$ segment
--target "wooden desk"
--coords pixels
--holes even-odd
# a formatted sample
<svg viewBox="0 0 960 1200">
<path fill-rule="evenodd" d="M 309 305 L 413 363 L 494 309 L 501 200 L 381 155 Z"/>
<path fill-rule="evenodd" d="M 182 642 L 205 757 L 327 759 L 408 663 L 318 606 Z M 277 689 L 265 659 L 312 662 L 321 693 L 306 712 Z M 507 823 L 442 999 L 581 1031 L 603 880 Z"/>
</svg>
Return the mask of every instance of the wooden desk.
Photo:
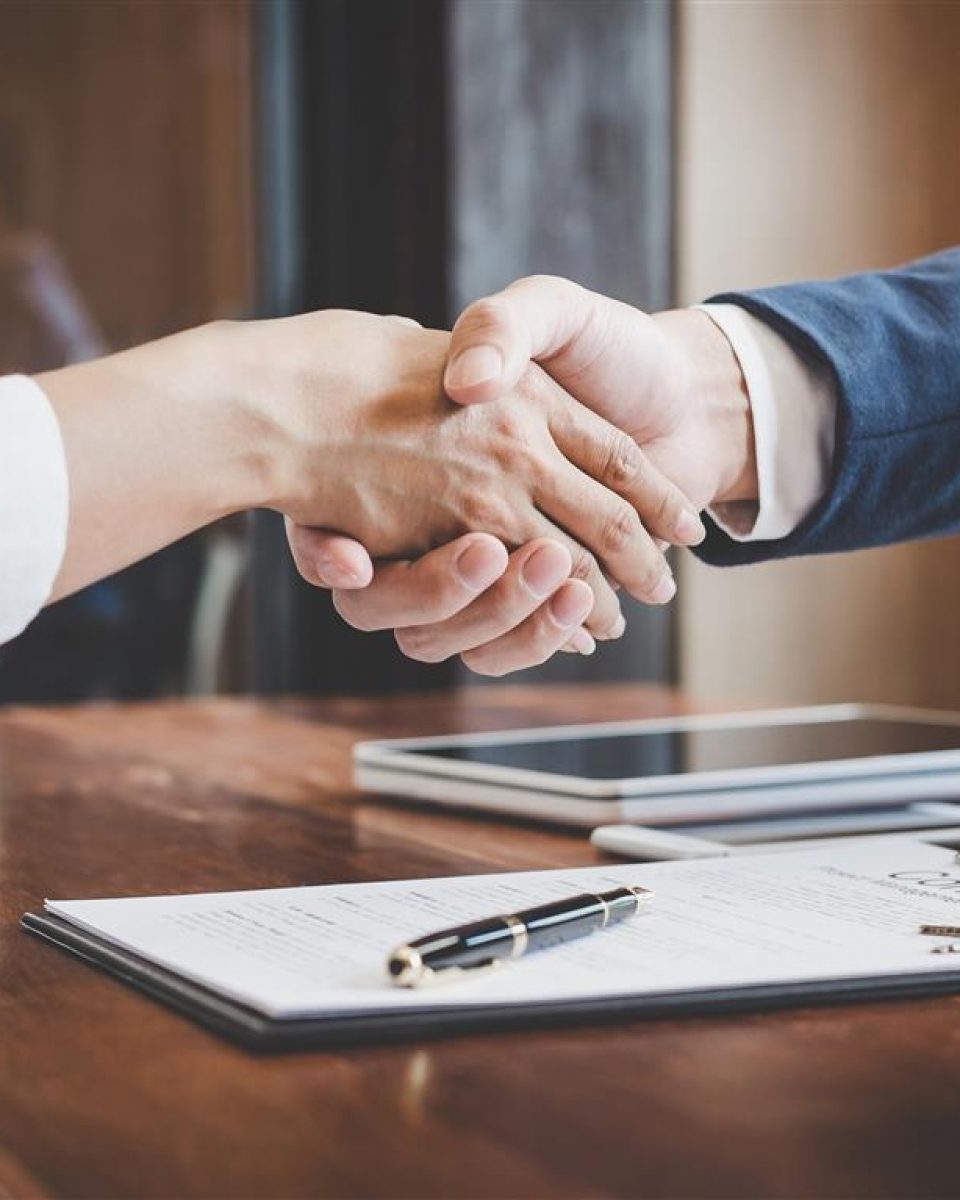
<svg viewBox="0 0 960 1200">
<path fill-rule="evenodd" d="M 501 1035 L 273 1058 L 254 1058 L 17 929 L 18 917 L 42 899 L 272 886 L 599 862 L 583 837 L 355 799 L 350 790 L 350 747 L 358 734 L 406 734 L 669 712 L 683 707 L 671 694 L 638 688 L 543 690 L 513 687 L 416 700 L 258 703 L 238 701 L 59 710 L 7 710 L 0 726 L 0 1196 L 169 1197 L 515 1197 L 540 1196 L 720 1197 L 940 1197 L 960 1194 L 956 1133 L 960 1107 L 960 1004 L 954 999 Z"/>
</svg>

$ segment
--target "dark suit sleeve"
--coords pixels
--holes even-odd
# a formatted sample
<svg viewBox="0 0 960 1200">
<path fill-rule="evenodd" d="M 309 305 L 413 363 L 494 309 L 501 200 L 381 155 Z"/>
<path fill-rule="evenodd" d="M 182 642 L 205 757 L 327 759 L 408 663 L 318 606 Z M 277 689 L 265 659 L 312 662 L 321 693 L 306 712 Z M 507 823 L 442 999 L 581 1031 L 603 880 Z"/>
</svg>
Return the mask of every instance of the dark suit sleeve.
<svg viewBox="0 0 960 1200">
<path fill-rule="evenodd" d="M 800 354 L 822 360 L 834 375 L 839 399 L 832 478 L 826 495 L 796 530 L 779 541 L 736 543 L 711 522 L 698 555 L 715 565 L 733 565 L 791 556 L 834 552 L 960 532 L 960 247 L 896 269 L 825 282 L 804 283 L 712 297 L 711 302 L 736 304 L 773 328 Z"/>
</svg>

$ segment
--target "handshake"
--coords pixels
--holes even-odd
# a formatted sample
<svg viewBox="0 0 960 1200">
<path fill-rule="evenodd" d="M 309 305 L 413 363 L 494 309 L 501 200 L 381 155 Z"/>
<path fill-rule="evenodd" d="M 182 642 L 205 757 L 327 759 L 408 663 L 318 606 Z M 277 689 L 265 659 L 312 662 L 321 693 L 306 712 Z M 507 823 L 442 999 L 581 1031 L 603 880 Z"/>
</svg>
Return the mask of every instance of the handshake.
<svg viewBox="0 0 960 1200">
<path fill-rule="evenodd" d="M 738 362 L 725 336 L 708 315 L 695 309 L 649 315 L 558 278 L 531 277 L 467 308 L 450 335 L 398 318 L 332 310 L 272 321 L 215 323 L 100 360 L 37 377 L 57 417 L 70 484 L 67 545 L 50 598 L 55 600 L 224 515 L 249 508 L 267 507 L 285 514 L 295 563 L 308 582 L 333 589 L 338 612 L 359 630 L 394 629 L 401 649 L 418 660 L 436 662 L 457 654 L 478 673 L 501 674 L 543 661 L 559 650 L 584 653 L 624 632 L 617 588 L 653 605 L 669 602 L 676 588 L 663 552 L 668 545 L 696 545 L 705 535 L 698 512 L 708 505 L 758 495 L 750 404 Z M 45 475 L 22 485 L 46 494 L 58 479 L 51 449 Z"/>
<path fill-rule="evenodd" d="M 723 334 L 706 314 L 693 310 L 650 315 L 556 277 L 528 277 L 466 309 L 449 336 L 400 319 L 325 313 L 338 329 L 345 355 L 343 388 L 366 397 L 346 418 L 335 454 L 346 470 L 317 465 L 337 482 L 336 518 L 321 529 L 311 524 L 309 505 L 285 504 L 289 541 L 299 571 L 309 583 L 333 589 L 335 608 L 348 623 L 361 630 L 393 629 L 400 648 L 411 658 L 435 663 L 457 654 L 476 672 L 495 676 L 543 662 L 558 651 L 592 654 L 596 641 L 619 638 L 625 627 L 616 588 L 654 605 L 668 602 L 677 590 L 663 550 L 668 545 L 695 545 L 705 536 L 698 510 L 715 503 L 757 498 L 750 405 L 738 364 Z"/>
</svg>

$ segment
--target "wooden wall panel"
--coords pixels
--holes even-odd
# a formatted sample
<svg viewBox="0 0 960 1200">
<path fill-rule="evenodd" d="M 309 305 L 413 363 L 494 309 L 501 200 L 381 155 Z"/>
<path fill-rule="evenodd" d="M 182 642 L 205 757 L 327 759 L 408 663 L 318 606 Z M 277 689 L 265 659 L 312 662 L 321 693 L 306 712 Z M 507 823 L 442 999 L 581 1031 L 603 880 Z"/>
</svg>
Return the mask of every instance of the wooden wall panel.
<svg viewBox="0 0 960 1200">
<path fill-rule="evenodd" d="M 0 125 L 16 130 L 25 166 L 25 195 L 30 226 L 53 236 L 111 345 L 126 345 L 186 325 L 245 310 L 251 297 L 250 58 L 250 14 L 248 0 L 124 0 L 117 2 L 58 0 L 8 0 L 0 6 L 0 41 L 4 59 L 0 80 Z"/>
<path fill-rule="evenodd" d="M 73 359 L 147 340 L 216 317 L 246 313 L 252 300 L 251 2 L 243 0 L 0 0 L 0 372 L 46 370 Z M 25 634 L 0 653 L 0 703 L 144 696 L 182 686 L 204 539 L 203 535 L 179 544 L 45 611 Z M 61 267 L 73 279 L 88 321 L 71 321 Z"/>
<path fill-rule="evenodd" d="M 682 301 L 693 302 L 721 289 L 833 274 L 892 264 L 960 241 L 960 106 L 957 102 L 957 64 L 960 60 L 960 5 L 919 1 L 838 2 L 752 3 L 687 0 L 680 8 L 679 277 Z M 702 696 L 802 701 L 856 698 L 960 706 L 960 540 L 947 541 L 722 572 L 685 560 L 681 590 L 681 681 Z"/>
</svg>

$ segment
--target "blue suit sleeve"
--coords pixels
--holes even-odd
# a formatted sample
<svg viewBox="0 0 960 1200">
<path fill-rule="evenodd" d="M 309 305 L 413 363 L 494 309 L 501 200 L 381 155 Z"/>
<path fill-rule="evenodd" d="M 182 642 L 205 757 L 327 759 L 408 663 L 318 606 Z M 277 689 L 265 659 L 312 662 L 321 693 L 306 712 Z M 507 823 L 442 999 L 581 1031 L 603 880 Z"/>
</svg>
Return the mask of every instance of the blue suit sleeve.
<svg viewBox="0 0 960 1200">
<path fill-rule="evenodd" d="M 791 556 L 835 552 L 960 532 L 960 246 L 897 269 L 830 281 L 795 284 L 713 297 L 711 302 L 737 304 L 784 336 L 798 353 L 824 361 L 836 380 L 838 404 L 833 476 L 826 495 L 795 531 L 779 541 L 736 543 L 711 522 L 698 554 L 715 565 L 733 565 Z"/>
</svg>

